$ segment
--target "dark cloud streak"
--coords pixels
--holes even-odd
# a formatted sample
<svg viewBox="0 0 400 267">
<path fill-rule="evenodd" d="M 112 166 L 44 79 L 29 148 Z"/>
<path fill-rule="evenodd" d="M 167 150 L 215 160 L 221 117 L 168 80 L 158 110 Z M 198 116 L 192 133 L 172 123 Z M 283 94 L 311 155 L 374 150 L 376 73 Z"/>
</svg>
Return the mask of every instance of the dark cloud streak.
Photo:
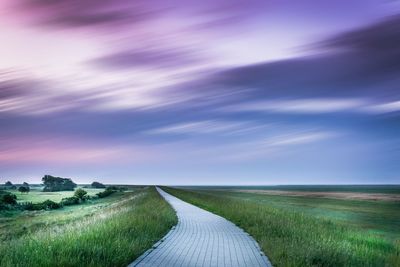
<svg viewBox="0 0 400 267">
<path fill-rule="evenodd" d="M 400 15 L 388 18 L 384 21 L 338 35 L 317 44 L 318 47 L 334 49 L 321 54 L 274 62 L 269 62 L 239 67 L 222 71 L 214 75 L 211 80 L 215 87 L 230 88 L 249 88 L 253 93 L 255 99 L 262 97 L 266 99 L 271 98 L 290 98 L 294 99 L 308 97 L 361 97 L 391 100 L 398 100 L 400 96 L 400 91 L 397 85 L 400 83 Z"/>
<path fill-rule="evenodd" d="M 106 0 L 88 0 L 84 1 L 76 0 L 26 0 L 22 6 L 23 10 L 36 15 L 39 22 L 44 25 L 52 27 L 110 27 L 120 25 L 131 25 L 148 20 L 154 16 L 157 12 L 157 8 L 150 8 L 146 5 L 146 1 L 138 1 L 116 0 L 112 1 Z"/>
<path fill-rule="evenodd" d="M 391 73 L 395 72 L 397 76 L 400 68 L 400 15 L 395 15 L 386 18 L 379 22 L 352 31 L 337 35 L 325 41 L 320 44 L 324 47 L 353 52 L 360 58 L 363 58 L 368 61 L 367 67 L 371 68 L 371 72 L 374 71 L 377 73 Z"/>
<path fill-rule="evenodd" d="M 181 67 L 200 62 L 204 60 L 193 51 L 189 51 L 184 49 L 163 48 L 165 50 L 148 48 L 147 49 L 126 51 L 121 51 L 95 59 L 89 63 L 108 68 L 119 69 L 143 67 L 158 68 Z"/>
</svg>

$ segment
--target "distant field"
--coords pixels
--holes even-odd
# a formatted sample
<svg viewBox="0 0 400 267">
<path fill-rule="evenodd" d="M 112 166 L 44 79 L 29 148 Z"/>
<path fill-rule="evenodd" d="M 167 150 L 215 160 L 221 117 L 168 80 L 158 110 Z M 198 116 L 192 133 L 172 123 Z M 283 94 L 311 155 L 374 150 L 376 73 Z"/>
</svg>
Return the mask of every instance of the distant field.
<svg viewBox="0 0 400 267">
<path fill-rule="evenodd" d="M 322 218 L 334 220 L 345 224 L 354 226 L 370 232 L 385 236 L 393 239 L 400 238 L 400 190 L 400 186 L 396 185 L 388 186 L 371 186 L 366 186 L 262 186 L 258 187 L 250 186 L 220 187 L 184 187 L 189 189 L 199 191 L 218 192 L 219 195 L 265 204 L 269 206 L 290 211 L 298 212 Z M 379 198 L 370 199 L 359 197 L 360 194 L 369 196 L 378 194 L 382 194 L 389 197 L 383 199 Z M 348 197 L 348 194 L 356 194 L 358 197 Z M 280 191 L 285 187 L 287 191 Z M 336 189 L 340 190 L 338 192 L 332 191 Z M 275 187 L 275 191 L 270 189 Z"/>
<path fill-rule="evenodd" d="M 386 236 L 388 238 L 400 238 L 400 202 L 394 201 L 375 201 L 359 200 L 337 199 L 323 198 L 303 196 L 271 195 L 245 192 L 223 191 L 217 191 L 219 195 L 264 204 L 276 208 L 284 210 L 297 212 L 321 218 L 333 220 L 347 225 L 351 225 L 355 227 L 360 228 L 368 232 Z"/>
<path fill-rule="evenodd" d="M 318 192 L 340 192 L 363 193 L 393 194 L 400 195 L 400 185 L 278 185 L 274 186 L 177 186 L 183 188 L 188 188 L 210 190 L 260 190 L 293 191 Z"/>
<path fill-rule="evenodd" d="M 374 193 L 352 192 L 328 192 L 306 191 L 290 191 L 276 190 L 254 189 L 234 189 L 229 191 L 238 192 L 251 193 L 271 195 L 279 195 L 296 196 L 318 198 L 325 198 L 346 199 L 361 200 L 384 201 L 395 201 L 400 202 L 400 194 L 396 194 L 392 193 L 388 194 L 380 193 Z"/>
<path fill-rule="evenodd" d="M 48 192 L 44 192 L 42 191 L 42 187 L 31 187 L 30 192 L 28 193 L 21 193 L 17 190 L 5 190 L 11 192 L 17 196 L 17 201 L 20 202 L 31 202 L 35 203 L 42 202 L 48 199 L 53 201 L 56 202 L 60 202 L 62 198 L 70 197 L 74 195 L 74 191 L 70 191 Z M 86 188 L 83 189 L 88 192 L 89 195 L 94 195 L 99 192 L 104 191 L 104 189 Z"/>
<path fill-rule="evenodd" d="M 91 200 L 79 205 L 65 207 L 61 209 L 45 211 L 6 211 L 0 212 L 0 266 L 106 266 L 126 266 L 166 234 L 177 221 L 174 211 L 162 198 L 153 187 L 140 188 L 136 187 L 128 192 L 117 192 L 106 198 Z"/>
<path fill-rule="evenodd" d="M 306 196 L 272 195 L 237 191 L 255 187 L 191 187 L 184 190 L 165 188 L 166 191 L 175 195 L 186 201 L 216 213 L 232 221 L 250 233 L 260 244 L 275 266 L 400 266 L 400 201 L 373 201 L 323 198 Z M 340 186 L 341 192 L 363 191 L 374 192 L 390 191 L 387 187 L 371 188 L 347 188 Z M 316 187 L 300 186 L 302 192 L 318 192 Z M 334 192 L 332 187 L 322 187 L 329 192 Z M 288 188 L 292 190 L 300 190 L 298 186 Z M 396 187 L 389 194 L 395 194 Z"/>
</svg>

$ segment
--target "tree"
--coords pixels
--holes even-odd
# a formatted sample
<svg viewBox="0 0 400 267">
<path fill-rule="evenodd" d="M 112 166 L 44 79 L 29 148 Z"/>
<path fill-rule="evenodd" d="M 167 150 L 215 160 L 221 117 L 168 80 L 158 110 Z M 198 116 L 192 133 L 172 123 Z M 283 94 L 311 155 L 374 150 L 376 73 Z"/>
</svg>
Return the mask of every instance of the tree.
<svg viewBox="0 0 400 267">
<path fill-rule="evenodd" d="M 12 194 L 13 193 L 6 192 L 6 193 L 2 195 L 0 200 L 1 200 L 0 202 L 7 204 L 11 204 L 13 205 L 17 203 L 17 199 L 16 195 Z"/>
<path fill-rule="evenodd" d="M 87 192 L 84 190 L 80 188 L 76 189 L 76 190 L 74 194 L 74 198 L 75 197 L 83 201 L 85 200 L 85 196 L 87 195 Z"/>
<path fill-rule="evenodd" d="M 18 189 L 19 192 L 24 193 L 28 193 L 30 191 L 29 187 L 22 186 L 21 185 Z"/>
<path fill-rule="evenodd" d="M 43 191 L 47 192 L 60 191 L 72 191 L 77 186 L 71 179 L 67 178 L 56 177 L 49 175 L 45 175 L 42 179 L 42 181 L 45 186 L 43 190 Z"/>
<path fill-rule="evenodd" d="M 22 193 L 28 193 L 30 192 L 30 188 L 28 183 L 24 182 L 23 185 L 18 188 L 18 191 Z"/>
<path fill-rule="evenodd" d="M 91 187 L 96 188 L 104 188 L 107 187 L 103 184 L 99 182 L 95 181 L 91 184 Z"/>
<path fill-rule="evenodd" d="M 5 187 L 9 189 L 16 189 L 16 186 L 11 183 L 13 182 L 8 181 L 5 183 Z"/>
</svg>

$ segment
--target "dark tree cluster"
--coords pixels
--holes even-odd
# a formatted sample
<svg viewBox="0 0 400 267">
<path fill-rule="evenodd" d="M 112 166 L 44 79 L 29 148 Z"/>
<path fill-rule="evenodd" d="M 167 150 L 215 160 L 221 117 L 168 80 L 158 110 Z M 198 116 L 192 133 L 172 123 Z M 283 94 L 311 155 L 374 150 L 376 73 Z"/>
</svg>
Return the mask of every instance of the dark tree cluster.
<svg viewBox="0 0 400 267">
<path fill-rule="evenodd" d="M 103 184 L 99 182 L 95 181 L 91 184 L 92 189 L 93 188 L 105 188 L 107 187 Z"/>
<path fill-rule="evenodd" d="M 0 210 L 4 210 L 13 209 L 13 208 L 17 203 L 17 199 L 16 195 L 6 191 L 0 190 Z"/>
<path fill-rule="evenodd" d="M 4 188 L 7 189 L 16 189 L 16 186 L 11 183 L 13 182 L 8 181 L 4 184 Z"/>
<path fill-rule="evenodd" d="M 56 177 L 49 175 L 45 175 L 42 179 L 42 181 L 45 187 L 44 187 L 43 191 L 47 192 L 62 191 L 73 191 L 76 186 L 77 186 L 70 178 L 66 178 Z"/>
<path fill-rule="evenodd" d="M 28 183 L 24 182 L 23 185 L 18 188 L 18 191 L 22 193 L 28 193 L 30 192 L 30 188 Z"/>
<path fill-rule="evenodd" d="M 0 202 L 4 204 L 8 204 L 13 205 L 17 203 L 17 199 L 16 195 L 13 194 L 9 192 L 4 191 L 0 191 Z"/>
</svg>

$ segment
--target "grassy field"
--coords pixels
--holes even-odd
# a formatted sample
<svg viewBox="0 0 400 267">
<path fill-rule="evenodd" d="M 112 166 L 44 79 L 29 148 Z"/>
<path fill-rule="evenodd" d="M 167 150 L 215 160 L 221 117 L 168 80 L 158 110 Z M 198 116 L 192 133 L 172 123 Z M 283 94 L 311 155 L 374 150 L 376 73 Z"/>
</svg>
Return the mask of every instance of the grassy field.
<svg viewBox="0 0 400 267">
<path fill-rule="evenodd" d="M 354 192 L 363 193 L 373 193 L 396 194 L 400 194 L 400 185 L 276 185 L 274 186 L 194 186 L 196 187 L 191 186 L 183 187 L 184 188 L 200 189 L 211 190 L 235 190 L 239 189 L 258 190 L 268 190 L 291 191 L 295 191 L 318 192 L 349 192 L 356 193 Z"/>
<path fill-rule="evenodd" d="M 233 192 L 230 187 L 223 190 L 219 188 L 205 188 L 180 190 L 182 189 L 163 188 L 168 192 L 184 200 L 220 215 L 232 221 L 247 231 L 256 239 L 275 266 L 400 266 L 400 233 L 399 222 L 400 207 L 398 202 L 370 201 L 362 201 L 316 198 L 281 196 L 272 196 L 250 193 Z"/>
<path fill-rule="evenodd" d="M 106 198 L 93 200 L 81 205 L 65 207 L 59 210 L 43 211 L 25 211 L 3 212 L 0 216 L 0 266 L 126 266 L 166 234 L 177 221 L 174 211 L 159 195 L 154 188 L 136 189 L 132 192 L 118 192 Z"/>
<path fill-rule="evenodd" d="M 31 187 L 31 191 L 28 193 L 21 193 L 17 190 L 5 190 L 12 193 L 16 195 L 17 197 L 17 201 L 20 202 L 30 202 L 37 203 L 42 202 L 48 199 L 53 201 L 56 202 L 60 202 L 62 198 L 71 197 L 73 196 L 74 192 L 75 191 L 70 191 L 48 192 L 44 192 L 42 191 L 42 187 Z M 94 195 L 99 192 L 104 191 L 104 189 L 86 188 L 82 188 L 89 193 L 87 194 L 90 195 Z"/>
<path fill-rule="evenodd" d="M 221 190 L 213 191 L 221 196 L 254 202 L 282 210 L 286 210 L 290 212 L 297 212 L 319 218 L 329 219 L 346 225 L 350 225 L 364 230 L 370 233 L 380 235 L 390 239 L 400 239 L 400 202 L 386 201 L 363 201 L 357 200 L 337 199 L 313 197 L 301 197 L 281 195 L 273 195 L 253 193 L 249 193 Z"/>
</svg>

